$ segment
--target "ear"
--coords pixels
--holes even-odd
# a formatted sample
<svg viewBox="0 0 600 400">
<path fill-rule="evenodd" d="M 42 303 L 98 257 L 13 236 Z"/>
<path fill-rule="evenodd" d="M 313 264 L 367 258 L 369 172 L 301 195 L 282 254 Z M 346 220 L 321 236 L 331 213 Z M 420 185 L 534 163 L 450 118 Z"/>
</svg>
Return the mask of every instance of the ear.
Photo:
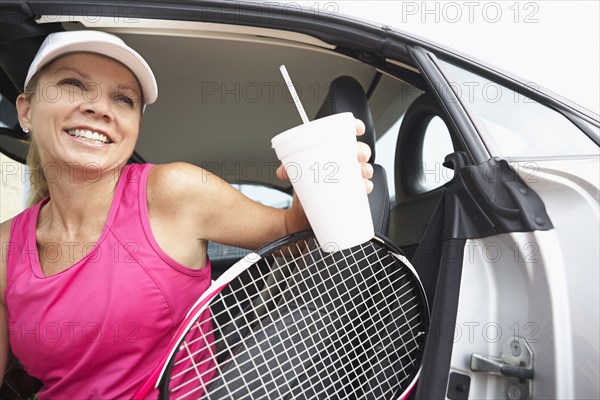
<svg viewBox="0 0 600 400">
<path fill-rule="evenodd" d="M 31 128 L 31 102 L 26 98 L 24 94 L 20 94 L 17 98 L 16 105 L 20 126 L 23 128 Z"/>
</svg>

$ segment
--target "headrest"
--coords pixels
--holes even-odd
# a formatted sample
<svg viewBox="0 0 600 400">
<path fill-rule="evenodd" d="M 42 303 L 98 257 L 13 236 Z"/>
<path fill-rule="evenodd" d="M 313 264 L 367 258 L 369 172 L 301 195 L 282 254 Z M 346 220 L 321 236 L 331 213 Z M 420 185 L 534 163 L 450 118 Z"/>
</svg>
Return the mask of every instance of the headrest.
<svg viewBox="0 0 600 400">
<path fill-rule="evenodd" d="M 323 104 L 316 115 L 315 119 L 338 113 L 347 112 L 352 112 L 355 117 L 361 120 L 365 123 L 366 129 L 365 134 L 357 139 L 369 145 L 372 151 L 372 155 L 369 161 L 371 163 L 375 163 L 375 141 L 376 137 L 373 118 L 368 105 L 368 101 L 364 90 L 359 82 L 355 79 L 349 76 L 341 76 L 332 81 L 327 95 Z"/>
</svg>

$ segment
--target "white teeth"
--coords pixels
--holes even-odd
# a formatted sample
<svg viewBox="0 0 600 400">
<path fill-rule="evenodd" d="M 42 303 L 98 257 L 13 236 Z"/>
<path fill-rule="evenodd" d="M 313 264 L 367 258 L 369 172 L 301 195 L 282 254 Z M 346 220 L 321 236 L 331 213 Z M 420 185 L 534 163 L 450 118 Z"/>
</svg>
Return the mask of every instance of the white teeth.
<svg viewBox="0 0 600 400">
<path fill-rule="evenodd" d="M 72 130 L 67 130 L 67 133 L 72 136 L 77 137 L 82 137 L 87 139 L 99 141 L 103 143 L 108 143 L 111 141 L 106 136 L 97 132 L 95 132 L 88 130 L 74 129 Z"/>
</svg>

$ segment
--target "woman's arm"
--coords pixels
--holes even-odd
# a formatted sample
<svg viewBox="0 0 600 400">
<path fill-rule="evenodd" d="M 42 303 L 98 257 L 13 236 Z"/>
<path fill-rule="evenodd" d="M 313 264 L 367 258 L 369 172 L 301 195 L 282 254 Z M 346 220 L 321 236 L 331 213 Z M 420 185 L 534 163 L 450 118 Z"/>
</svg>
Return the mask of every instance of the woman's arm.
<svg viewBox="0 0 600 400">
<path fill-rule="evenodd" d="M 290 208 L 286 210 L 277 209 L 263 205 L 248 198 L 219 177 L 205 170 L 187 163 L 171 163 L 154 167 L 150 172 L 147 188 L 147 197 L 151 225 L 159 243 L 168 254 L 172 253 L 176 255 L 175 259 L 186 260 L 188 250 L 210 241 L 250 249 L 258 248 L 290 233 L 311 228 L 296 195 Z M 372 176 L 372 167 L 366 163 L 370 156 L 370 148 L 366 145 L 360 142 L 357 149 L 358 160 L 363 164 L 363 176 L 366 180 L 366 190 L 370 191 L 372 184 L 368 179 Z M 364 133 L 364 124 L 357 120 L 357 135 Z M 280 178 L 286 179 L 285 173 L 281 167 L 277 172 Z"/>
<path fill-rule="evenodd" d="M 301 230 L 309 228 L 308 221 L 303 223 L 300 216 L 304 214 L 296 211 L 290 213 L 288 218 L 288 211 L 265 206 L 248 198 L 219 177 L 194 165 L 183 163 L 156 165 L 151 171 L 148 182 L 148 201 L 152 230 L 163 237 L 159 232 L 166 232 L 166 226 L 172 233 L 172 238 L 183 246 L 200 241 L 211 241 L 244 248 L 254 249 L 285 235 L 289 229 Z M 292 227 L 286 229 L 286 218 L 290 219 L 287 223 Z M 291 206 L 298 208 L 298 204 Z"/>
</svg>

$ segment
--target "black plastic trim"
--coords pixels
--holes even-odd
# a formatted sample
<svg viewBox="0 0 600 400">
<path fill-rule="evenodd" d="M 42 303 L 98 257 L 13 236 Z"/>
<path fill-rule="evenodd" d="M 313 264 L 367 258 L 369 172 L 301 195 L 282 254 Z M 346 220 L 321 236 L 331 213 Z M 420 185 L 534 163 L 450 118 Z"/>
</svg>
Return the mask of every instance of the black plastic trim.
<svg viewBox="0 0 600 400">
<path fill-rule="evenodd" d="M 443 227 L 445 222 L 444 208 L 445 196 L 446 195 L 442 194 L 431 217 L 428 222 L 427 229 L 415 251 L 411 260 L 413 266 L 421 278 L 422 284 L 428 299 L 435 299 L 435 293 L 442 254 L 443 243 L 442 238 Z"/>
<path fill-rule="evenodd" d="M 444 242 L 439 270 L 439 275 L 432 310 L 430 329 L 427 335 L 423 358 L 422 370 L 427 372 L 420 375 L 419 382 L 415 397 L 417 399 L 445 399 L 451 361 L 460 287 L 465 239 L 452 239 Z"/>
<path fill-rule="evenodd" d="M 456 173 L 452 181 L 447 185 L 446 200 L 446 221 L 451 221 L 444 226 L 444 239 L 466 238 L 481 238 L 509 232 L 526 232 L 540 230 L 549 230 L 554 227 L 546 211 L 544 203 L 536 192 L 532 190 L 505 160 L 494 158 L 483 163 L 463 166 L 454 166 Z M 457 162 L 450 157 L 446 157 L 447 162 Z"/>
<path fill-rule="evenodd" d="M 423 240 L 418 247 L 413 260 L 416 269 L 423 277 L 424 286 L 429 298 L 434 300 L 431 306 L 430 330 L 427 335 L 422 368 L 426 373 L 421 375 L 414 399 L 441 399 L 446 398 L 453 347 L 465 244 L 467 239 L 478 238 L 511 232 L 520 232 L 552 229 L 552 224 L 546 212 L 545 207 L 539 196 L 527 186 L 506 160 L 492 159 L 476 165 L 469 165 L 466 153 L 456 152 L 446 157 L 445 164 L 456 172 L 454 178 L 444 186 L 445 190 L 444 197 L 439 203 Z M 464 398 L 464 392 L 469 390 L 465 387 L 463 393 L 458 393 L 454 384 L 451 398 Z M 438 233 L 439 224 L 443 217 L 443 232 Z M 439 207 L 443 207 L 443 216 Z"/>
<path fill-rule="evenodd" d="M 468 400 L 469 398 L 470 385 L 471 379 L 469 375 L 455 372 L 451 372 L 448 384 L 448 389 L 447 396 L 449 400 Z"/>
<path fill-rule="evenodd" d="M 371 82 L 367 91 L 366 94 L 367 99 L 370 99 L 372 95 L 376 89 L 382 77 L 382 73 L 378 71 L 377 71 Z"/>
</svg>

